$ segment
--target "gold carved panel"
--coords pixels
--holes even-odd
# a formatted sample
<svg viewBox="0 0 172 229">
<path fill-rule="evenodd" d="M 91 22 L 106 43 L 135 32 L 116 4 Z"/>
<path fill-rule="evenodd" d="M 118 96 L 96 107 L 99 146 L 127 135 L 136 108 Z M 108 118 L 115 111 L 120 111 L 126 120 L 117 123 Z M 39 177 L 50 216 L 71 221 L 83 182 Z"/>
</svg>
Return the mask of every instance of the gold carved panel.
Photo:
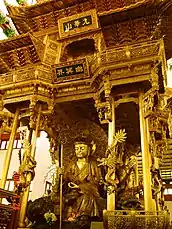
<svg viewBox="0 0 172 229">
<path fill-rule="evenodd" d="M 98 21 L 97 14 L 95 10 L 91 10 L 82 13 L 59 19 L 58 24 L 59 30 L 59 34 L 60 38 L 65 38 L 69 36 L 71 36 L 92 30 L 94 30 L 98 28 Z"/>
</svg>

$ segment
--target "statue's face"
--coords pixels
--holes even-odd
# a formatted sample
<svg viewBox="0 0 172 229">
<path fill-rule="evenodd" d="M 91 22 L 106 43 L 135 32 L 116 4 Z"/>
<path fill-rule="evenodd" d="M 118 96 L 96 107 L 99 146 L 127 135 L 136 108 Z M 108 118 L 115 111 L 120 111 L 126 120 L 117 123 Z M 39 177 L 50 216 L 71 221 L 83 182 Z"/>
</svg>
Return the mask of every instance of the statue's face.
<svg viewBox="0 0 172 229">
<path fill-rule="evenodd" d="M 88 153 L 88 145 L 83 143 L 77 143 L 79 144 L 75 144 L 75 152 L 77 157 L 79 158 L 83 158 L 87 157 Z"/>
</svg>

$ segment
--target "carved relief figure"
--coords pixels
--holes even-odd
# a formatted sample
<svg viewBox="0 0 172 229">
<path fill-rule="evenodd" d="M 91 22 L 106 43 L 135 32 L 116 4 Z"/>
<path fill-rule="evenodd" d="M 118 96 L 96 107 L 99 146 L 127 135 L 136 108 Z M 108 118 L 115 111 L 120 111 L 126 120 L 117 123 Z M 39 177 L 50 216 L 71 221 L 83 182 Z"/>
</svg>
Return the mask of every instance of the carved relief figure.
<svg viewBox="0 0 172 229">
<path fill-rule="evenodd" d="M 34 179 L 35 173 L 34 169 L 35 169 L 37 163 L 36 162 L 32 156 L 31 157 L 31 153 L 30 150 L 31 146 L 29 142 L 25 141 L 24 148 L 24 154 L 23 159 L 19 168 L 21 183 L 22 187 L 24 188 L 28 187 L 33 179 Z"/>
<path fill-rule="evenodd" d="M 142 208 L 141 204 L 138 199 L 136 194 L 137 194 L 141 191 L 142 187 L 142 184 L 138 185 L 136 174 L 137 164 L 137 154 L 139 150 L 138 146 L 134 146 L 129 144 L 124 148 L 122 158 L 122 163 L 118 165 L 117 166 L 116 172 L 116 176 L 119 182 L 118 182 L 116 195 L 117 203 L 117 208 L 120 209 L 129 209 L 133 208 L 138 210 Z"/>
<path fill-rule="evenodd" d="M 119 130 L 114 137 L 112 145 L 108 148 L 107 152 L 108 154 L 107 158 L 99 159 L 97 161 L 101 162 L 98 166 L 103 165 L 108 167 L 108 171 L 105 177 L 108 192 L 110 193 L 114 191 L 116 192 L 117 208 L 120 209 L 128 209 L 133 208 L 133 207 L 138 209 L 142 207 L 139 201 L 137 200 L 136 195 L 139 191 L 141 187 L 136 186 L 136 178 L 135 171 L 137 164 L 137 157 L 138 149 L 140 148 L 130 145 L 129 144 L 126 148 L 124 144 L 126 137 L 126 135 L 125 130 Z"/>
<path fill-rule="evenodd" d="M 164 206 L 164 189 L 162 179 L 160 174 L 160 170 L 159 169 L 154 166 L 156 165 L 152 165 L 150 171 L 152 175 L 152 195 L 155 200 L 157 210 L 161 210 L 159 208 L 159 206 L 162 210 Z"/>
</svg>

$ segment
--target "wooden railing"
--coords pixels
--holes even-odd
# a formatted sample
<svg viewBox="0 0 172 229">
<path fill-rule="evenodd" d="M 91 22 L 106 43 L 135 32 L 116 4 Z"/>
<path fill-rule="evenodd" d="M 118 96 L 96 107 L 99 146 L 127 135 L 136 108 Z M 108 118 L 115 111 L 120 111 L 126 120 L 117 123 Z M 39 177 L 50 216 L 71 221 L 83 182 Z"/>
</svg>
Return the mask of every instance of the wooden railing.
<svg viewBox="0 0 172 229">
<path fill-rule="evenodd" d="M 17 227 L 18 222 L 17 222 L 19 206 L 18 205 L 19 200 L 17 194 L 16 194 L 13 192 L 1 189 L 0 190 L 0 195 L 1 201 L 4 197 L 5 198 L 9 199 L 11 203 L 9 203 L 9 205 L 4 204 L 0 203 L 0 228 L 5 229 L 16 229 Z"/>
<path fill-rule="evenodd" d="M 134 45 L 129 45 L 126 50 L 126 46 L 121 46 L 117 48 L 113 49 L 107 49 L 104 51 L 100 53 L 93 59 L 89 65 L 90 71 L 90 72 L 93 76 L 96 73 L 97 69 L 106 67 L 107 69 L 107 66 L 112 67 L 113 65 L 118 66 L 126 65 L 126 62 L 130 61 L 139 60 L 146 61 L 150 60 L 154 57 L 159 55 L 160 52 L 161 42 L 157 41 L 149 41 L 151 42 L 138 43 Z"/>
</svg>

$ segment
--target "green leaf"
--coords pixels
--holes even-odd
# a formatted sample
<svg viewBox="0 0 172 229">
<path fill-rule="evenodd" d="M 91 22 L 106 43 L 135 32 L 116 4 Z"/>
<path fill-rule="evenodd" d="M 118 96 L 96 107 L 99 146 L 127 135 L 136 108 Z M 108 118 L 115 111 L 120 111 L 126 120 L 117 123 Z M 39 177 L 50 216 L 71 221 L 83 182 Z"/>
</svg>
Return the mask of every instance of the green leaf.
<svg viewBox="0 0 172 229">
<path fill-rule="evenodd" d="M 16 1 L 19 5 L 27 3 L 26 2 L 26 0 L 16 0 Z"/>
<path fill-rule="evenodd" d="M 7 29 L 3 30 L 3 33 L 8 37 L 13 37 L 15 34 L 15 30 L 14 30 L 11 28 L 5 28 Z"/>
<path fill-rule="evenodd" d="M 0 24 L 4 24 L 6 21 L 5 17 L 1 14 L 0 15 Z"/>
</svg>

